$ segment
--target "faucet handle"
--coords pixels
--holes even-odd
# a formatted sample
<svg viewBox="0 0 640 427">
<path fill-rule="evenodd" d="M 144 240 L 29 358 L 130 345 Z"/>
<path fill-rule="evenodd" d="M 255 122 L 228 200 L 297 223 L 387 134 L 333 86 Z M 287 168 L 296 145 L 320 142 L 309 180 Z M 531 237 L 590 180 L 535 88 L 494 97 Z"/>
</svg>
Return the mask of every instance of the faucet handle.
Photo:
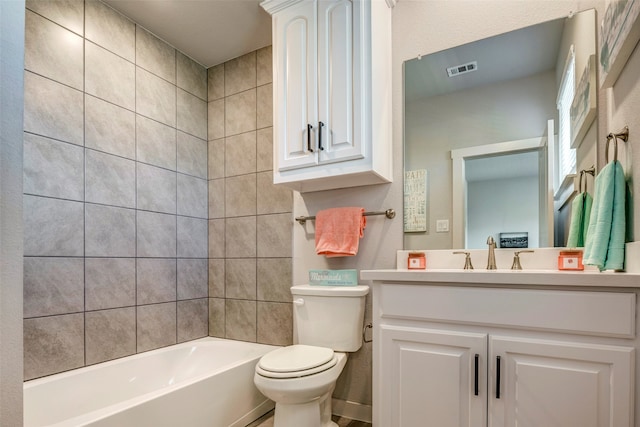
<svg viewBox="0 0 640 427">
<path fill-rule="evenodd" d="M 464 254 L 466 255 L 465 260 L 464 270 L 471 270 L 474 268 L 473 267 L 470 256 L 470 252 L 464 251 L 454 251 L 453 254 Z"/>
<path fill-rule="evenodd" d="M 533 250 L 521 250 L 519 251 L 515 251 L 514 253 L 514 257 L 513 262 L 511 268 L 513 270 L 522 270 L 522 267 L 520 261 L 519 255 L 522 253 L 532 253 L 535 251 Z"/>
</svg>

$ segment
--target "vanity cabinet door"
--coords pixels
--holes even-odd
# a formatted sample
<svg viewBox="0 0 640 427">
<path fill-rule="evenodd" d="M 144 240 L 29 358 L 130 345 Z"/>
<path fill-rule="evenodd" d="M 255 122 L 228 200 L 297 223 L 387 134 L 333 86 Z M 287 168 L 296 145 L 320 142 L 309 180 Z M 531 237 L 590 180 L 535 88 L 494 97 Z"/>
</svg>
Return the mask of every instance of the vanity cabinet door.
<svg viewBox="0 0 640 427">
<path fill-rule="evenodd" d="M 434 426 L 441 427 L 486 427 L 487 390 L 486 381 L 486 362 L 487 334 L 480 334 L 382 325 L 380 331 L 380 340 L 379 383 L 376 388 L 380 391 L 379 405 L 385 406 L 380 411 L 379 426 L 392 427 Z"/>
<path fill-rule="evenodd" d="M 316 143 L 314 127 L 317 120 L 317 7 L 316 1 L 305 1 L 285 9 L 274 16 L 273 23 L 274 74 L 275 120 L 274 137 L 278 144 L 276 151 L 276 167 L 280 171 L 312 166 L 317 163 Z"/>
<path fill-rule="evenodd" d="M 634 348 L 626 347 L 490 336 L 489 341 L 489 427 L 496 427 L 606 427 L 631 426 L 633 418 Z"/>
</svg>

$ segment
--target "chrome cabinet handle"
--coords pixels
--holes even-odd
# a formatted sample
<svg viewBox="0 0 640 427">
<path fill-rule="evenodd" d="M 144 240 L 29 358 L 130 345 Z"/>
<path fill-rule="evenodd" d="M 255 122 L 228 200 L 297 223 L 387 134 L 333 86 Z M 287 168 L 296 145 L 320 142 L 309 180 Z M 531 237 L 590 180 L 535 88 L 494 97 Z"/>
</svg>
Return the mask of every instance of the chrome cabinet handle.
<svg viewBox="0 0 640 427">
<path fill-rule="evenodd" d="M 314 127 L 310 124 L 308 124 L 307 127 L 307 147 L 308 151 L 313 152 L 314 152 L 313 148 L 311 146 L 311 132 L 313 128 Z"/>
</svg>

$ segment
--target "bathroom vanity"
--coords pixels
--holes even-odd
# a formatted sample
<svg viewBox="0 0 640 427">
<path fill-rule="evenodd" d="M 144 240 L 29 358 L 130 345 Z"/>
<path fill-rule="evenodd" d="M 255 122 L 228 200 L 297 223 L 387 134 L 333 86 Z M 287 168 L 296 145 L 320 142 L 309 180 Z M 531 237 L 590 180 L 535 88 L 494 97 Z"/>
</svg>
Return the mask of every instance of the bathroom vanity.
<svg viewBox="0 0 640 427">
<path fill-rule="evenodd" d="M 574 427 L 637 426 L 634 415 L 639 404 L 634 390 L 639 370 L 635 353 L 638 348 L 636 306 L 640 275 L 623 273 L 487 270 L 464 271 L 460 270 L 373 270 L 361 272 L 361 279 L 372 281 L 373 299 L 373 424 L 378 427 L 425 426 L 486 426 Z"/>
</svg>

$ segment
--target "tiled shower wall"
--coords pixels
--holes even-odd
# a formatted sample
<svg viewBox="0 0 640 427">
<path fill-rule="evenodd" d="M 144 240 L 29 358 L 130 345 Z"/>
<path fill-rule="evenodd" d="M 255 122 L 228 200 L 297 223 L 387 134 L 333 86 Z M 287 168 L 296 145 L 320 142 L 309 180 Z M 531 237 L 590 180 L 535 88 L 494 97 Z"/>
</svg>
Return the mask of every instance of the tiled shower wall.
<svg viewBox="0 0 640 427">
<path fill-rule="evenodd" d="M 201 337 L 208 335 L 207 148 L 207 70 L 103 4 L 94 0 L 61 2 L 28 0 L 26 14 L 24 173 L 24 223 L 25 227 L 24 326 L 25 380 Z M 240 309 L 229 308 L 227 319 L 247 313 L 240 300 Z M 262 221 L 282 223 L 278 217 L 264 216 Z"/>
<path fill-rule="evenodd" d="M 209 335 L 269 344 L 286 345 L 292 343 L 292 309 L 290 289 L 292 282 L 292 191 L 272 185 L 272 52 L 270 46 L 208 69 L 209 201 Z"/>
</svg>

